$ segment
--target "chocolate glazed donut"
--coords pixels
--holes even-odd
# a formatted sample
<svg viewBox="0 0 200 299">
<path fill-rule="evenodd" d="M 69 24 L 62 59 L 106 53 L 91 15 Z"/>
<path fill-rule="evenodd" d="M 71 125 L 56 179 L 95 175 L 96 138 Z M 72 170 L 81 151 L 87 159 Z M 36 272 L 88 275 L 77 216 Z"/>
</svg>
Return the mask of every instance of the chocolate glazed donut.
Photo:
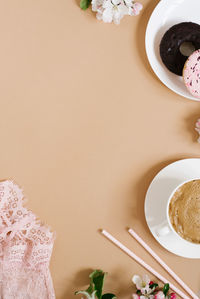
<svg viewBox="0 0 200 299">
<path fill-rule="evenodd" d="M 163 62 L 168 69 L 169 70 L 174 73 L 180 76 L 182 76 L 183 69 L 185 63 L 188 58 L 188 56 L 184 56 L 180 51 L 180 47 L 182 43 L 187 42 L 191 42 L 195 48 L 195 50 L 200 49 L 200 25 L 190 22 L 184 22 L 175 25 L 170 28 L 164 35 L 161 41 L 160 46 L 160 55 Z"/>
</svg>

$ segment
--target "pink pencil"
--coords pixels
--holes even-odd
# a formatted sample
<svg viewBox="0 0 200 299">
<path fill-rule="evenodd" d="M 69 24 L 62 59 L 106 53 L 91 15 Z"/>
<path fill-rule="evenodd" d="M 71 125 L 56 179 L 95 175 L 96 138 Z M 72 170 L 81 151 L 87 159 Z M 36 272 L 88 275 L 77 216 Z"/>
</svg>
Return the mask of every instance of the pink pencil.
<svg viewBox="0 0 200 299">
<path fill-rule="evenodd" d="M 130 228 L 128 231 L 131 235 L 132 236 L 145 248 L 158 263 L 174 278 L 179 284 L 191 297 L 195 299 L 199 299 L 199 297 L 183 282 L 174 272 L 153 250 L 143 241 L 141 237 L 138 236 L 136 232 L 132 229 Z"/>
<path fill-rule="evenodd" d="M 145 268 L 155 276 L 161 281 L 165 284 L 165 283 L 169 283 L 172 290 L 178 295 L 184 299 L 188 299 L 190 298 L 186 295 L 174 285 L 171 283 L 165 278 L 150 266 L 146 263 L 140 258 L 136 255 L 129 249 L 116 239 L 110 234 L 107 231 L 103 230 L 101 232 L 105 237 L 111 241 L 123 251 L 133 259 Z M 195 295 L 196 296 L 195 299 L 197 298 L 200 299 Z"/>
</svg>

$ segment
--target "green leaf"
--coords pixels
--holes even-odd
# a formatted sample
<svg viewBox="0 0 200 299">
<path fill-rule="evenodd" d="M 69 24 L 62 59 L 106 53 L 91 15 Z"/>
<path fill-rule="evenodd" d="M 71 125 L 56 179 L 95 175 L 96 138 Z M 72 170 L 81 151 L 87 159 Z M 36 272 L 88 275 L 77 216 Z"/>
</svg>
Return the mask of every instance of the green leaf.
<svg viewBox="0 0 200 299">
<path fill-rule="evenodd" d="M 80 3 L 80 5 L 81 9 L 86 10 L 89 6 L 91 2 L 91 0 L 81 0 Z"/>
<path fill-rule="evenodd" d="M 91 294 L 90 294 L 86 291 L 78 291 L 74 293 L 76 294 L 75 295 L 81 294 L 86 296 L 87 299 L 95 299 L 95 297 L 96 291 L 95 291 Z"/>
<path fill-rule="evenodd" d="M 87 290 L 85 291 L 79 291 L 75 293 L 75 295 L 80 294 L 85 295 L 87 299 L 96 299 L 94 298 L 103 299 L 110 299 L 115 298 L 117 297 L 113 294 L 107 293 L 109 294 L 105 294 L 102 296 L 104 281 L 106 273 L 101 270 L 94 270 L 89 276 L 90 280 L 90 284 Z"/>
<path fill-rule="evenodd" d="M 163 290 L 164 295 L 166 296 L 169 290 L 169 283 L 168 283 L 164 285 Z"/>
<path fill-rule="evenodd" d="M 92 272 L 89 276 L 90 280 L 90 284 L 87 290 L 85 291 L 88 292 L 90 294 L 92 294 L 94 290 L 93 276 L 95 272 L 96 274 L 96 270 Z"/>
<path fill-rule="evenodd" d="M 106 295 L 105 293 L 102 297 L 102 299 L 110 299 L 117 298 L 114 294 L 108 293 Z"/>
<path fill-rule="evenodd" d="M 137 289 L 136 294 L 140 295 L 142 293 L 140 292 L 142 291 L 138 290 Z"/>
<path fill-rule="evenodd" d="M 96 270 L 90 274 L 91 283 L 92 281 L 94 285 L 94 290 L 96 290 L 96 297 L 99 299 L 103 298 L 102 297 L 102 292 L 103 288 L 104 280 L 106 273 L 101 270 Z"/>
<path fill-rule="evenodd" d="M 93 284 L 90 284 L 90 285 L 86 291 L 87 292 L 90 294 L 92 294 L 94 290 Z"/>
<path fill-rule="evenodd" d="M 158 287 L 158 284 L 156 283 L 152 283 L 152 284 L 148 286 L 152 289 Z"/>
</svg>

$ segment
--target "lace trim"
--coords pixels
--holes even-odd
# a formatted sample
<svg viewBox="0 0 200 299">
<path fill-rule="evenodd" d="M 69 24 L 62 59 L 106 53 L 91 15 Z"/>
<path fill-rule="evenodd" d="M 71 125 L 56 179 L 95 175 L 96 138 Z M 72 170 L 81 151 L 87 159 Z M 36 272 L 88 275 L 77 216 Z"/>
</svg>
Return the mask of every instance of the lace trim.
<svg viewBox="0 0 200 299">
<path fill-rule="evenodd" d="M 55 234 L 37 218 L 33 212 L 24 207 L 25 200 L 22 189 L 15 182 L 7 180 L 7 181 L 0 182 L 0 298 L 13 299 L 54 299 L 55 297 L 50 273 L 48 267 L 52 252 L 53 244 L 55 238 Z"/>
</svg>

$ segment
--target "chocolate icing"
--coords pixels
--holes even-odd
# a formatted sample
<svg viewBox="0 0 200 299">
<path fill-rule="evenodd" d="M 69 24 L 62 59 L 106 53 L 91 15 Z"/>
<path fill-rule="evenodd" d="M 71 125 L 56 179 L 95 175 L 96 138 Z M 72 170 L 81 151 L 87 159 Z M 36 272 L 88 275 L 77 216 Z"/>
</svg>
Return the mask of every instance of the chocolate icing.
<svg viewBox="0 0 200 299">
<path fill-rule="evenodd" d="M 186 61 L 189 57 L 182 55 L 182 54 L 179 49 L 182 43 L 187 42 L 192 42 L 195 48 L 195 50 L 200 49 L 200 25 L 190 22 L 182 22 L 171 27 L 164 35 L 161 41 L 160 46 L 160 55 L 163 62 L 168 69 L 169 70 L 174 73 L 180 76 L 182 76 L 183 69 Z"/>
</svg>

